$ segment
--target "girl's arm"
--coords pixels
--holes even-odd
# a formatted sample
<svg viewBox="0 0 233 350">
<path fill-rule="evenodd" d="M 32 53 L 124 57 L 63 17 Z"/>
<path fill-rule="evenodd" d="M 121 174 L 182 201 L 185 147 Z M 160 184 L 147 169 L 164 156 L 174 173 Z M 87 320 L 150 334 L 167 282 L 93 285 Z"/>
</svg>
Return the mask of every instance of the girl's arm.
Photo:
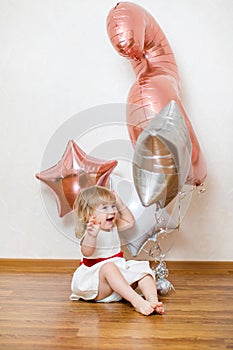
<svg viewBox="0 0 233 350">
<path fill-rule="evenodd" d="M 135 222 L 134 216 L 133 215 L 126 205 L 123 202 L 119 196 L 114 192 L 114 193 L 116 197 L 116 205 L 119 215 L 119 216 L 117 219 L 116 223 L 119 231 L 123 231 L 128 229 L 134 226 Z"/>
<path fill-rule="evenodd" d="M 95 223 L 95 216 L 91 217 L 87 225 L 87 228 L 86 233 L 81 243 L 81 251 L 84 256 L 91 256 L 94 252 L 96 248 L 96 241 L 100 228 L 100 226 L 99 225 Z"/>
</svg>

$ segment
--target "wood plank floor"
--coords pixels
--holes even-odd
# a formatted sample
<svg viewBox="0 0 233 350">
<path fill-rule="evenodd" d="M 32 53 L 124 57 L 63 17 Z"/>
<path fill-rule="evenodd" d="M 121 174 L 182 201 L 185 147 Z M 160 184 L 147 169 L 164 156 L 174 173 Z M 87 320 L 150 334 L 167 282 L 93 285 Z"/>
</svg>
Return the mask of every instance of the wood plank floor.
<svg viewBox="0 0 233 350">
<path fill-rule="evenodd" d="M 176 291 L 165 297 L 161 298 L 165 305 L 166 314 L 162 316 L 154 315 L 147 317 L 139 314 L 133 310 L 129 303 L 121 302 L 106 304 L 82 302 L 71 302 L 69 298 L 72 273 L 78 264 L 74 261 L 10 261 L 2 259 L 0 263 L 1 268 L 0 279 L 0 350 L 19 350 L 78 349 L 82 350 L 89 349 L 131 349 L 135 350 L 140 349 L 186 350 L 193 349 L 233 349 L 233 263 L 167 262 L 170 274 L 168 279 L 174 284 Z"/>
</svg>

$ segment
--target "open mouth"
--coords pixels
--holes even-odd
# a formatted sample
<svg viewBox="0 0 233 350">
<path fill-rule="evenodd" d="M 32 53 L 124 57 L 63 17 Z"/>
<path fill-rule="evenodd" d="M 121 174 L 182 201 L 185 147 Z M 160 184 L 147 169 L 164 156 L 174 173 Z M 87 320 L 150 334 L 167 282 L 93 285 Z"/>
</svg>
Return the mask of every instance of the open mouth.
<svg viewBox="0 0 233 350">
<path fill-rule="evenodd" d="M 112 222 L 113 222 L 115 217 L 113 215 L 112 217 L 108 217 L 106 220 L 106 221 L 111 223 Z"/>
</svg>

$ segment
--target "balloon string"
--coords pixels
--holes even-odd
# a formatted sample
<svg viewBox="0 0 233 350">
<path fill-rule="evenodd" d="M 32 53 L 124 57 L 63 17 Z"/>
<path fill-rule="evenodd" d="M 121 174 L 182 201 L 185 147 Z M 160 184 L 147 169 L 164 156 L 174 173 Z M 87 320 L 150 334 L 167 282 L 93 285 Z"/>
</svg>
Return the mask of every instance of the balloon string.
<svg viewBox="0 0 233 350">
<path fill-rule="evenodd" d="M 181 198 L 181 193 L 180 191 L 178 198 L 178 225 L 177 229 L 178 233 L 180 233 L 181 219 L 181 204 L 182 196 Z"/>
<path fill-rule="evenodd" d="M 166 225 L 166 228 L 159 227 L 159 231 L 155 232 L 154 233 L 154 238 L 149 239 L 150 241 L 154 241 L 155 245 L 154 250 L 157 250 L 159 254 L 157 259 L 154 253 L 153 255 L 153 248 L 149 249 L 149 250 L 145 248 L 146 244 L 145 243 L 143 247 L 141 247 L 140 252 L 142 251 L 149 255 L 150 257 L 154 258 L 155 261 L 162 261 L 166 254 L 170 251 L 174 245 L 175 241 L 173 242 L 169 248 L 166 253 L 163 253 L 161 246 L 157 240 L 158 236 L 164 234 L 168 233 L 169 231 L 168 227 Z M 187 190 L 185 191 L 180 191 L 178 195 L 178 204 L 177 223 L 177 227 L 173 230 L 177 229 L 177 232 L 180 233 L 181 227 L 181 221 L 182 201 L 185 196 L 186 196 Z M 160 226 L 159 225 L 161 221 L 161 214 L 159 217 L 158 212 L 158 211 L 162 209 L 160 203 L 156 203 L 155 218 L 155 220 L 158 226 Z M 195 188 L 193 185 L 190 190 L 187 192 L 193 192 Z M 161 237 L 163 238 L 163 239 L 167 237 L 165 235 Z M 205 190 L 201 192 L 202 194 Z M 203 186 L 202 184 L 199 186 Z M 135 248 L 137 248 L 136 245 Z"/>
<path fill-rule="evenodd" d="M 155 261 L 163 262 L 163 259 L 167 253 L 171 250 L 174 244 L 174 241 L 171 245 L 167 251 L 166 254 L 162 251 L 160 243 L 157 240 L 157 236 L 163 232 L 166 233 L 169 231 L 167 226 L 164 230 L 162 227 L 159 228 L 160 232 L 155 233 L 155 242 L 154 240 L 155 245 L 153 249 L 157 250 L 159 253 L 159 259 L 154 256 L 153 251 L 152 249 L 148 250 L 143 247 L 141 250 L 148 254 L 150 257 L 154 258 Z M 181 202 L 183 197 L 181 191 L 178 196 L 178 224 L 176 228 L 178 233 L 180 232 L 181 222 Z M 157 213 L 160 208 L 161 210 L 161 207 L 159 203 L 156 204 L 155 219 L 155 220 L 158 225 L 161 218 L 157 216 L 159 215 Z"/>
</svg>

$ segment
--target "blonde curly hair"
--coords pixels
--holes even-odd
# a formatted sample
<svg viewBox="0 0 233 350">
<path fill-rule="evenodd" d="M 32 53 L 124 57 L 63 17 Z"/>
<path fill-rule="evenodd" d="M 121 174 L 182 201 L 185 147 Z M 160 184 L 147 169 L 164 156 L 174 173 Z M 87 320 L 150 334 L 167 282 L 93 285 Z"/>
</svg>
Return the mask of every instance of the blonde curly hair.
<svg viewBox="0 0 233 350">
<path fill-rule="evenodd" d="M 91 186 L 80 191 L 74 203 L 74 212 L 76 215 L 76 224 L 75 233 L 77 238 L 81 238 L 85 232 L 87 223 L 88 223 L 90 218 L 93 214 L 94 209 L 102 204 L 109 203 L 115 203 L 116 199 L 115 194 L 105 187 L 99 186 Z"/>
</svg>

